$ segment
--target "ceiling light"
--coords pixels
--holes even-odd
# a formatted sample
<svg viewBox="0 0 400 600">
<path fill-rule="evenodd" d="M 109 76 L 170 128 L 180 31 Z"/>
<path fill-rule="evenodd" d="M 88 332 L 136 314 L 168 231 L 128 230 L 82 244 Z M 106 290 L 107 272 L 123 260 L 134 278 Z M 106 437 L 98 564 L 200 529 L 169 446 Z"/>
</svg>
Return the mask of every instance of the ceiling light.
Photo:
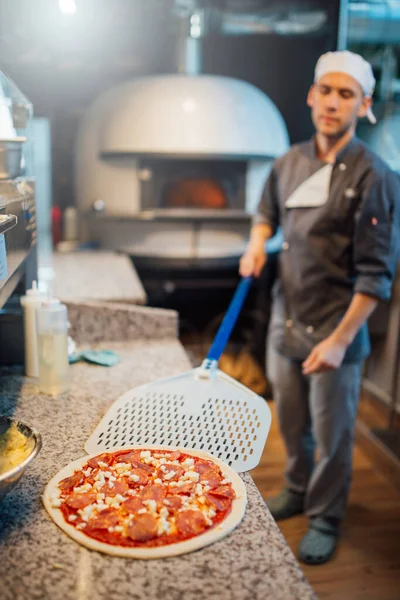
<svg viewBox="0 0 400 600">
<path fill-rule="evenodd" d="M 59 6 L 62 13 L 69 15 L 73 15 L 77 12 L 77 8 L 75 0 L 59 0 Z"/>
</svg>

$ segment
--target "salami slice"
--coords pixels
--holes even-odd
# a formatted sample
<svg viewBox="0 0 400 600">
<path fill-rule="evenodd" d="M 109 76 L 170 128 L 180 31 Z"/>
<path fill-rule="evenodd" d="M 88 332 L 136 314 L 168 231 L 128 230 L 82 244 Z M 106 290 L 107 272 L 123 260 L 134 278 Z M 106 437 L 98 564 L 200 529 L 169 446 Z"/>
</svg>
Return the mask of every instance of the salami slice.
<svg viewBox="0 0 400 600">
<path fill-rule="evenodd" d="M 201 460 L 197 460 L 199 461 L 196 461 L 193 468 L 197 472 L 201 475 L 205 472 L 210 470 L 214 470 L 215 472 L 219 473 L 219 469 L 217 465 L 216 465 L 210 461 Z"/>
<path fill-rule="evenodd" d="M 207 485 L 211 488 L 214 488 L 219 487 L 223 479 L 219 473 L 212 469 L 210 469 L 206 471 L 205 470 L 202 474 L 201 472 L 199 480 L 203 485 Z"/>
<path fill-rule="evenodd" d="M 179 460 L 181 456 L 181 452 L 179 451 L 174 451 L 169 453 L 168 454 L 168 459 L 172 461 L 173 460 Z"/>
<path fill-rule="evenodd" d="M 164 499 L 163 503 L 171 513 L 176 512 L 182 506 L 183 502 L 182 498 L 178 495 L 173 496 L 169 495 Z"/>
<path fill-rule="evenodd" d="M 222 485 L 212 489 L 212 495 L 233 499 L 237 496 L 236 495 L 233 489 L 230 485 Z"/>
<path fill-rule="evenodd" d="M 204 515 L 201 511 L 193 510 L 186 510 L 179 512 L 176 516 L 176 525 L 180 533 L 186 535 L 196 535 L 201 533 L 206 529 L 207 525 Z"/>
<path fill-rule="evenodd" d="M 127 511 L 128 513 L 133 514 L 137 513 L 139 510 L 144 508 L 144 505 L 142 501 L 139 497 L 135 496 L 127 499 L 122 505 L 123 509 Z"/>
<path fill-rule="evenodd" d="M 80 494 L 72 494 L 65 499 L 65 503 L 71 508 L 76 509 L 76 510 L 85 508 L 87 506 L 96 502 L 96 495 L 92 493 L 86 494 L 82 493 Z"/>
<path fill-rule="evenodd" d="M 82 472 L 76 472 L 70 477 L 66 478 L 59 482 L 59 488 L 64 491 L 68 491 L 73 489 L 75 487 L 79 486 L 84 480 L 84 476 Z"/>
<path fill-rule="evenodd" d="M 88 526 L 93 529 L 107 529 L 114 526 L 118 525 L 119 521 L 119 516 L 117 510 L 112 508 L 108 508 L 96 515 L 94 515 L 89 519 Z"/>
<path fill-rule="evenodd" d="M 130 487 L 133 487 L 142 485 L 144 486 L 148 484 L 149 478 L 145 471 L 141 468 L 139 468 L 133 467 L 130 472 L 129 475 L 128 482 Z"/>
<path fill-rule="evenodd" d="M 92 458 L 87 461 L 87 465 L 88 465 L 93 468 L 98 468 L 99 466 L 99 462 L 105 463 L 106 465 L 110 465 L 112 461 L 112 455 L 111 455 L 107 453 L 102 454 Z"/>
<path fill-rule="evenodd" d="M 104 494 L 109 497 L 113 497 L 119 494 L 124 494 L 129 488 L 129 484 L 126 478 L 112 482 L 107 482 L 100 488 L 100 492 Z"/>
<path fill-rule="evenodd" d="M 195 484 L 191 482 L 188 482 L 181 486 L 169 486 L 168 489 L 168 494 L 173 495 L 182 495 L 189 494 L 194 490 L 195 486 Z"/>
<path fill-rule="evenodd" d="M 96 475 L 97 471 L 93 471 L 90 475 L 86 476 L 85 477 L 85 483 L 89 483 L 92 487 L 96 480 L 95 477 L 95 473 Z"/>
<path fill-rule="evenodd" d="M 155 500 L 159 506 L 162 502 L 166 496 L 166 490 L 163 486 L 156 484 L 152 485 L 149 485 L 143 488 L 140 492 L 139 496 L 141 500 Z"/>
<path fill-rule="evenodd" d="M 136 461 L 140 460 L 140 450 L 122 450 L 117 452 L 113 455 L 113 459 L 112 464 L 116 464 L 120 462 L 127 462 Z"/>
<path fill-rule="evenodd" d="M 184 469 L 180 466 L 166 463 L 166 464 L 159 468 L 157 472 L 157 476 L 164 481 L 176 481 L 185 473 Z"/>
<path fill-rule="evenodd" d="M 156 518 L 150 514 L 146 513 L 144 514 L 136 515 L 128 528 L 128 536 L 135 541 L 140 542 L 145 542 L 150 540 L 156 537 L 158 528 Z"/>
<path fill-rule="evenodd" d="M 130 460 L 131 463 L 134 468 L 138 468 L 143 470 L 147 475 L 151 475 L 154 471 L 154 467 L 145 463 L 144 463 L 139 460 Z"/>
<path fill-rule="evenodd" d="M 210 493 L 211 494 L 205 494 L 205 497 L 209 504 L 219 512 L 222 512 L 228 510 L 228 509 L 231 505 L 231 499 L 226 497 L 214 496 L 214 495 Z"/>
</svg>

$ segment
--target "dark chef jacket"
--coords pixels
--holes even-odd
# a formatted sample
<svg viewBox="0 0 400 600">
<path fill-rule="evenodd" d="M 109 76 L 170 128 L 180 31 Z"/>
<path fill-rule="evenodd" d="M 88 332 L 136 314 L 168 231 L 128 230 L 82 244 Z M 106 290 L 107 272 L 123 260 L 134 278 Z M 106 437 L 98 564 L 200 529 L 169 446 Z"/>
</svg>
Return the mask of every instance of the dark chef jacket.
<svg viewBox="0 0 400 600">
<path fill-rule="evenodd" d="M 265 186 L 254 222 L 269 224 L 274 232 L 280 226 L 283 232 L 284 240 L 279 260 L 279 276 L 274 288 L 274 298 L 270 328 L 273 342 L 278 351 L 294 359 L 304 360 L 313 347 L 333 331 L 345 313 L 356 291 L 384 300 L 389 300 L 399 253 L 400 223 L 400 177 L 395 173 L 361 141 L 354 137 L 338 154 L 334 165 L 329 165 L 316 158 L 315 139 L 293 146 L 285 155 L 275 161 Z M 362 361 L 369 353 L 370 346 L 366 323 L 360 330 L 345 354 L 344 362 Z"/>
</svg>

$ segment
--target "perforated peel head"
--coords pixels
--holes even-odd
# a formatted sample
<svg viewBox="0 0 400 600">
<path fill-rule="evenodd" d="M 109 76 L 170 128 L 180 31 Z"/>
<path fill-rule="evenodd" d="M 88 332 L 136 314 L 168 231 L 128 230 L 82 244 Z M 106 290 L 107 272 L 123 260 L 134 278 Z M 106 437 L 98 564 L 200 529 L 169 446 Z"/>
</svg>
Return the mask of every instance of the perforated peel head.
<svg viewBox="0 0 400 600">
<path fill-rule="evenodd" d="M 175 377 L 159 381 L 132 389 L 119 398 L 110 408 L 85 445 L 85 450 L 89 453 L 108 451 L 124 446 L 146 444 L 192 448 L 206 451 L 222 460 L 238 472 L 249 471 L 259 463 L 269 431 L 271 422 L 271 413 L 265 400 L 249 390 L 226 374 L 215 368 L 209 375 L 199 368 Z"/>
</svg>

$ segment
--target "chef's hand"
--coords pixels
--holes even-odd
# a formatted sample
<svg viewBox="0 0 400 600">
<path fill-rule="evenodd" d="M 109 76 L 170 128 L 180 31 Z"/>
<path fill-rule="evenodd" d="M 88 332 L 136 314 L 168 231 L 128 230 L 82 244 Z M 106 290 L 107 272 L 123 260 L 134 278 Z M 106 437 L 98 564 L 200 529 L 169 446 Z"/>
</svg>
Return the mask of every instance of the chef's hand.
<svg viewBox="0 0 400 600">
<path fill-rule="evenodd" d="M 239 272 L 241 276 L 246 277 L 254 276 L 255 277 L 259 277 L 267 259 L 265 250 L 264 245 L 257 247 L 252 247 L 250 246 L 240 260 Z"/>
<path fill-rule="evenodd" d="M 347 345 L 339 341 L 332 335 L 331 335 L 313 348 L 313 349 L 302 365 L 304 375 L 308 375 L 333 370 L 339 368 L 342 364 L 345 353 L 347 349 Z"/>
</svg>

